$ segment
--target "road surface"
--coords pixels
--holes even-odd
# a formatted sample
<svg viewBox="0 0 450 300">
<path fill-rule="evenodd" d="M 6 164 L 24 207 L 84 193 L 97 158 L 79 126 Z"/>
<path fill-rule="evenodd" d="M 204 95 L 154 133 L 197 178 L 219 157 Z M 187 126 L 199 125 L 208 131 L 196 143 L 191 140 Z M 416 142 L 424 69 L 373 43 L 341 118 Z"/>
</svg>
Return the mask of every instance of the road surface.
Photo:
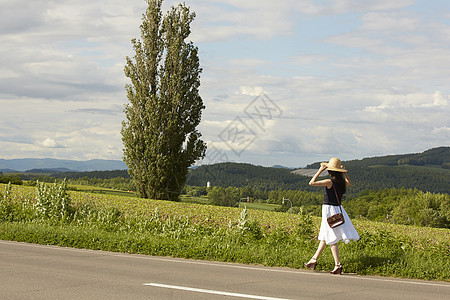
<svg viewBox="0 0 450 300">
<path fill-rule="evenodd" d="M 331 275 L 324 272 L 223 263 L 126 254 L 20 243 L 5 241 L 0 241 L 0 299 L 171 299 L 339 299 L 450 299 L 450 283 L 395 279 L 378 277 L 367 277 L 347 274 L 341 275 Z"/>
</svg>

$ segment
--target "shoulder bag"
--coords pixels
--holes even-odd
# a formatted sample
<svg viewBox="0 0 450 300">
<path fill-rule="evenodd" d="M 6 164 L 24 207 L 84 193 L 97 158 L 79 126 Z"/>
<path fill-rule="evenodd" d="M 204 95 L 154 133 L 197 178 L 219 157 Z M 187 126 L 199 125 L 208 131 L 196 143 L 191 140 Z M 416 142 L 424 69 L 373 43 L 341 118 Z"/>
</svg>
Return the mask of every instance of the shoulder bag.
<svg viewBox="0 0 450 300">
<path fill-rule="evenodd" d="M 336 188 L 333 182 L 333 186 L 338 204 L 340 208 L 341 212 L 331 216 L 332 217 L 328 217 L 327 220 L 328 223 L 331 228 L 334 228 L 345 223 L 345 221 L 342 212 L 341 204 L 338 196 L 336 190 Z"/>
</svg>

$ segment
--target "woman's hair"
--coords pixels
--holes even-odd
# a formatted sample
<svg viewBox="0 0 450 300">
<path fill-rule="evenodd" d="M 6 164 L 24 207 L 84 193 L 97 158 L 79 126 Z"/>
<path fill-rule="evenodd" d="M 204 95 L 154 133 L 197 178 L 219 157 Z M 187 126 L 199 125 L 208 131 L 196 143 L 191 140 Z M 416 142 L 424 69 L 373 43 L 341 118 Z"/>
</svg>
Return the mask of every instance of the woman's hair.
<svg viewBox="0 0 450 300">
<path fill-rule="evenodd" d="M 346 183 L 344 175 L 342 172 L 330 171 L 328 171 L 332 179 L 334 179 L 339 190 L 340 191 L 341 191 L 343 195 L 346 191 Z"/>
</svg>

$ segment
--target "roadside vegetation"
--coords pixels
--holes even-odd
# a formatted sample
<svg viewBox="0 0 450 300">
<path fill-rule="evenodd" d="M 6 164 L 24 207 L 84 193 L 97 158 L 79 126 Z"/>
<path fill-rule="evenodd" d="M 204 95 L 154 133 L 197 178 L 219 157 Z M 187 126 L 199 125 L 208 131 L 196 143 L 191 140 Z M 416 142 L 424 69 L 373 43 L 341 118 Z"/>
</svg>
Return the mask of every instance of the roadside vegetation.
<svg viewBox="0 0 450 300">
<path fill-rule="evenodd" d="M 43 244 L 131 253 L 136 253 L 232 262 L 301 268 L 314 252 L 317 245 L 317 233 L 320 219 L 312 216 L 301 209 L 298 214 L 186 203 L 150 200 L 141 198 L 68 191 L 66 182 L 50 184 L 40 183 L 33 187 L 23 186 L 0 185 L 0 239 Z M 359 241 L 341 245 L 340 250 L 345 272 L 362 274 L 449 281 L 450 259 L 450 229 L 409 226 L 353 219 L 354 224 L 361 237 Z M 332 254 L 325 251 L 317 269 L 327 271 L 333 267 Z"/>
</svg>

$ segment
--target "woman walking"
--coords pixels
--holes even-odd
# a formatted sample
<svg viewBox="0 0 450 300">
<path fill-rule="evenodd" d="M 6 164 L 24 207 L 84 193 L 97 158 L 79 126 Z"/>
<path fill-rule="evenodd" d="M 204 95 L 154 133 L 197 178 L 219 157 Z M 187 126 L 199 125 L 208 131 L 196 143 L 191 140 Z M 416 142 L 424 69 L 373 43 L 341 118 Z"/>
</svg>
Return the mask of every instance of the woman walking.
<svg viewBox="0 0 450 300">
<path fill-rule="evenodd" d="M 310 181 L 308 185 L 321 187 L 325 187 L 322 209 L 322 220 L 318 238 L 320 242 L 316 252 L 309 262 L 304 264 L 307 268 L 315 270 L 317 263 L 319 257 L 323 251 L 326 245 L 330 245 L 335 264 L 335 268 L 329 273 L 334 274 L 342 274 L 342 266 L 340 260 L 338 247 L 337 243 L 341 240 L 347 243 L 351 240 L 358 240 L 359 236 L 346 212 L 340 204 L 341 203 L 342 195 L 346 192 L 346 188 L 352 184 L 347 174 L 347 170 L 341 165 L 341 161 L 337 158 L 331 158 L 328 163 L 322 163 L 319 169 Z M 344 219 L 344 224 L 331 228 L 327 221 L 327 218 L 342 212 Z M 318 177 L 325 170 L 327 170 L 331 178 L 323 180 L 317 181 Z"/>
</svg>

